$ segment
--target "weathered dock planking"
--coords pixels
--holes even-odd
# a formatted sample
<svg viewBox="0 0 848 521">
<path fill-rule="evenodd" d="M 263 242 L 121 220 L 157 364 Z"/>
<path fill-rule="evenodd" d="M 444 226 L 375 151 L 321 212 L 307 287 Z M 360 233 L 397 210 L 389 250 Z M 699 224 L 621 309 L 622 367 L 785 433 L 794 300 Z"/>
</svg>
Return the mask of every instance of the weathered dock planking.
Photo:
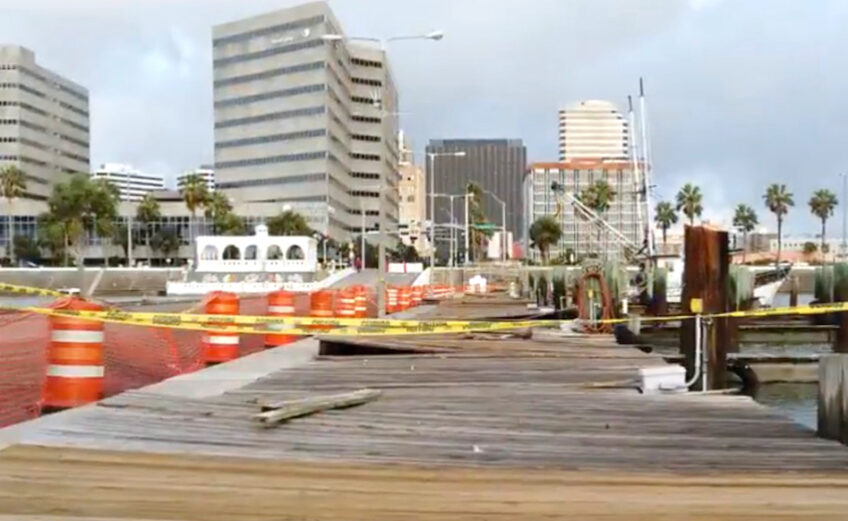
<svg viewBox="0 0 848 521">
<path fill-rule="evenodd" d="M 615 345 L 609 337 L 545 336 L 543 340 L 488 334 L 443 337 L 354 339 L 357 344 L 378 344 L 404 352 L 398 355 L 327 356 L 279 371 L 211 398 L 199 399 L 141 389 L 116 396 L 100 404 L 44 419 L 27 428 L 19 445 L 0 451 L 0 513 L 134 519 L 376 519 L 657 519 L 843 519 L 848 507 L 848 448 L 815 437 L 814 433 L 743 396 L 681 394 L 642 396 L 633 385 L 638 367 L 665 363 L 661 356 Z M 262 403 L 345 392 L 363 388 L 382 390 L 380 399 L 353 409 L 326 411 L 265 430 L 250 420 Z"/>
</svg>

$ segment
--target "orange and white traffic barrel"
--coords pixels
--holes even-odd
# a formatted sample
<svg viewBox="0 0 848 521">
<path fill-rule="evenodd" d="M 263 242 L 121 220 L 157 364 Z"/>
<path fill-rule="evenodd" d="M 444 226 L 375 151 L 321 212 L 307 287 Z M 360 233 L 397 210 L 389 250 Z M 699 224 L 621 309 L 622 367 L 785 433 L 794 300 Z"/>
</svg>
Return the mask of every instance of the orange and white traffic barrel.
<svg viewBox="0 0 848 521">
<path fill-rule="evenodd" d="M 102 398 L 105 372 L 104 367 L 104 338 L 103 323 L 67 316 L 49 316 L 50 342 L 48 347 L 46 377 L 43 393 L 43 409 L 49 411 L 76 407 L 97 401 Z M 72 310 L 99 311 L 103 309 L 100 305 L 72 297 L 63 309 Z"/>
<path fill-rule="evenodd" d="M 324 319 L 333 319 L 333 311 L 334 291 L 328 290 L 320 290 L 310 294 L 310 317 Z M 316 331 L 326 331 L 332 329 L 333 325 L 311 325 L 309 328 Z"/>
<path fill-rule="evenodd" d="M 399 311 L 399 289 L 396 287 L 390 286 L 386 288 L 386 313 L 394 313 Z"/>
<path fill-rule="evenodd" d="M 239 333 L 220 332 L 206 332 L 202 342 L 205 364 L 209 366 L 233 360 L 239 357 Z M 209 315 L 239 315 L 239 297 L 232 293 L 219 291 L 210 293 L 207 298 L 205 313 Z M 234 324 L 225 320 L 210 322 L 210 326 L 219 326 L 226 327 Z"/>
<path fill-rule="evenodd" d="M 355 311 L 354 316 L 357 318 L 367 318 L 368 314 L 368 291 L 366 287 L 362 285 L 354 286 L 355 300 Z"/>
<path fill-rule="evenodd" d="M 423 299 L 424 293 L 424 287 L 419 285 L 420 286 L 411 286 L 411 305 L 416 306 L 420 305 L 420 304 Z"/>
<path fill-rule="evenodd" d="M 337 296 L 335 310 L 335 316 L 339 318 L 355 318 L 356 294 L 354 287 L 347 287 L 340 290 Z"/>
<path fill-rule="evenodd" d="M 268 298 L 268 308 L 267 315 L 271 317 L 294 317 L 296 312 L 295 303 L 295 295 L 289 291 L 280 290 L 269 293 Z M 297 336 L 284 334 L 285 330 L 295 327 L 289 324 L 276 324 L 272 323 L 268 325 L 268 329 L 276 332 L 265 335 L 265 347 L 270 348 L 285 345 L 293 342 L 297 340 Z"/>
<path fill-rule="evenodd" d="M 410 287 L 406 286 L 401 286 L 399 289 L 399 299 L 398 306 L 400 311 L 408 310 L 412 305 L 412 292 Z"/>
</svg>

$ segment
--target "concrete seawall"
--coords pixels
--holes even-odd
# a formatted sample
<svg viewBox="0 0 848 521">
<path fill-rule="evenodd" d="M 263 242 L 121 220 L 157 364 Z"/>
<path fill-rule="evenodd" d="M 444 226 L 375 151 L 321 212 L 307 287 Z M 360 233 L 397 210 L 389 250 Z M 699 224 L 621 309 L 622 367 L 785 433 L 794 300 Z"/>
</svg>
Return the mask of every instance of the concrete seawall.
<svg viewBox="0 0 848 521">
<path fill-rule="evenodd" d="M 19 285 L 46 288 L 78 288 L 83 292 L 87 292 L 93 285 L 95 294 L 125 293 L 129 292 L 150 294 L 165 290 L 167 281 L 183 280 L 183 270 L 179 268 L 101 268 L 86 268 L 82 270 L 75 268 L 0 268 L 0 282 Z"/>
</svg>

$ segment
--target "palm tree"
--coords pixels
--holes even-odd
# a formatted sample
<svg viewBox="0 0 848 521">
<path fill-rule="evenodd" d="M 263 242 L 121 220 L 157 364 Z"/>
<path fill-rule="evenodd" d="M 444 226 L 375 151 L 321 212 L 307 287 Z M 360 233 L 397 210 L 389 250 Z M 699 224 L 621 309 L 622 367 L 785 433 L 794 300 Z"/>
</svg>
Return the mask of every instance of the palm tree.
<svg viewBox="0 0 848 521">
<path fill-rule="evenodd" d="M 747 238 L 749 233 L 754 230 L 758 223 L 758 218 L 753 208 L 745 204 L 739 203 L 735 209 L 733 220 L 733 226 L 740 230 L 743 234 L 743 257 L 742 262 L 745 263 L 748 244 Z"/>
<path fill-rule="evenodd" d="M 779 184 L 775 183 L 770 185 L 763 197 L 767 208 L 776 215 L 777 221 L 778 249 L 776 259 L 776 264 L 779 265 L 780 261 L 782 246 L 782 228 L 784 216 L 788 213 L 789 207 L 794 206 L 793 194 L 788 192 L 785 184 Z"/>
<path fill-rule="evenodd" d="M 534 246 L 539 249 L 544 264 L 548 262 L 550 245 L 557 243 L 560 239 L 562 235 L 562 229 L 560 224 L 553 216 L 544 216 L 536 220 L 531 226 L 529 230 L 529 235 Z"/>
<path fill-rule="evenodd" d="M 151 264 L 152 260 L 151 238 L 153 222 L 154 223 L 162 220 L 161 210 L 158 202 L 151 193 L 147 193 L 137 207 L 136 215 L 136 219 L 141 222 L 145 229 L 145 237 L 146 247 L 148 251 L 148 264 Z"/>
<path fill-rule="evenodd" d="M 824 255 L 826 242 L 826 220 L 834 214 L 834 208 L 839 204 L 835 194 L 829 190 L 825 189 L 820 189 L 815 192 L 808 202 L 811 212 L 821 220 L 821 245 L 820 249 Z"/>
<path fill-rule="evenodd" d="M 270 235 L 285 236 L 310 236 L 314 233 L 304 217 L 298 213 L 290 210 L 286 210 L 275 216 L 270 218 L 267 222 L 268 231 Z"/>
<path fill-rule="evenodd" d="M 483 205 L 483 190 L 481 186 L 470 181 L 466 186 L 466 193 L 469 198 L 468 206 L 469 212 L 468 218 L 470 239 L 469 246 L 473 251 L 465 253 L 471 261 L 475 257 L 480 260 L 486 240 L 491 234 L 493 230 L 477 228 L 480 225 L 485 225 L 488 221 L 486 217 Z"/>
<path fill-rule="evenodd" d="M 699 218 L 703 210 L 702 203 L 702 195 L 700 188 L 690 183 L 686 183 L 681 189 L 676 196 L 676 210 L 681 211 L 688 217 L 690 226 L 694 225 L 694 219 L 697 215 Z"/>
<path fill-rule="evenodd" d="M 217 191 L 211 194 L 208 198 L 205 207 L 205 215 L 207 219 L 211 220 L 213 227 L 213 235 L 218 233 L 219 224 L 226 220 L 230 220 L 227 215 L 234 209 L 228 197 L 223 192 Z"/>
<path fill-rule="evenodd" d="M 14 199 L 23 195 L 27 187 L 26 176 L 21 169 L 14 165 L 8 165 L 0 170 L 0 196 L 6 198 L 9 204 L 9 208 L 7 220 L 8 232 L 8 253 L 11 265 L 14 265 L 14 260 L 13 241 L 14 237 L 12 203 Z"/>
<path fill-rule="evenodd" d="M 191 214 L 192 218 L 192 225 L 194 225 L 196 218 L 196 213 L 197 209 L 206 206 L 209 200 L 209 193 L 206 182 L 199 174 L 190 174 L 184 178 L 182 186 L 180 190 L 187 208 Z M 192 226 L 190 226 L 191 233 L 193 242 L 194 234 Z"/>
<path fill-rule="evenodd" d="M 677 212 L 670 202 L 662 201 L 656 205 L 654 219 L 658 227 L 662 230 L 663 244 L 664 250 L 666 249 L 667 237 L 667 232 L 670 227 L 678 222 Z"/>
<path fill-rule="evenodd" d="M 600 180 L 582 191 L 579 198 L 582 203 L 599 215 L 604 214 L 610 207 L 612 202 L 617 194 L 610 184 L 605 180 Z M 600 250 L 601 239 L 601 235 L 604 230 L 601 226 L 598 226 L 597 233 L 597 243 Z M 606 254 L 606 248 L 604 248 L 604 254 Z"/>
</svg>

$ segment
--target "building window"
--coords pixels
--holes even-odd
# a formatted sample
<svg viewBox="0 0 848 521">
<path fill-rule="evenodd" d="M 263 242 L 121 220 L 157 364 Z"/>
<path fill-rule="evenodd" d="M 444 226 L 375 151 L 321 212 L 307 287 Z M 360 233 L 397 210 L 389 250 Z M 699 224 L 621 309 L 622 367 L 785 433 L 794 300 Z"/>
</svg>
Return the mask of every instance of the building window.
<svg viewBox="0 0 848 521">
<path fill-rule="evenodd" d="M 229 245 L 224 249 L 223 254 L 223 260 L 240 260 L 240 252 L 238 248 L 233 245 Z"/>
<path fill-rule="evenodd" d="M 201 253 L 201 260 L 218 260 L 218 251 L 216 247 L 212 245 L 207 245 Z"/>
<path fill-rule="evenodd" d="M 213 61 L 214 67 L 221 67 L 236 63 L 254 60 L 291 52 L 317 47 L 324 45 L 324 41 L 320 39 L 314 39 L 285 45 L 280 45 L 259 51 L 236 55 L 217 59 Z"/>
<path fill-rule="evenodd" d="M 324 105 L 285 111 L 276 112 L 255 116 L 225 120 L 215 123 L 215 128 L 224 128 L 249 124 L 307 116 L 323 114 L 327 109 Z"/>
<path fill-rule="evenodd" d="M 270 79 L 275 77 L 321 69 L 325 68 L 325 62 L 319 61 L 309 63 L 296 65 L 287 67 L 283 67 L 261 72 L 217 80 L 214 81 L 214 87 L 217 88 L 232 85 L 246 83 L 258 80 Z"/>
<path fill-rule="evenodd" d="M 257 260 L 258 254 L 258 249 L 256 245 L 251 245 L 246 248 L 244 256 L 244 260 Z"/>
<path fill-rule="evenodd" d="M 273 156 L 253 159 L 228 161 L 220 162 L 216 163 L 216 169 L 223 169 L 272 164 L 322 159 L 326 157 L 326 151 L 313 152 Z"/>
<path fill-rule="evenodd" d="M 221 189 L 227 189 L 251 187 L 285 184 L 324 181 L 327 175 L 323 173 L 311 174 L 261 179 L 256 179 L 233 182 L 226 182 L 218 183 L 217 187 Z"/>
<path fill-rule="evenodd" d="M 216 101 L 214 105 L 217 108 L 255 103 L 256 102 L 279 98 L 299 95 L 308 93 L 324 91 L 326 87 L 324 84 L 315 84 L 286 89 L 278 90 L 265 93 Z"/>
<path fill-rule="evenodd" d="M 275 35 L 282 32 L 315 26 L 324 22 L 325 20 L 323 15 L 319 15 L 313 17 L 297 20 L 283 24 L 263 28 L 251 31 L 218 38 L 213 40 L 213 47 L 222 46 L 231 43 L 246 41 L 258 37 Z"/>
<path fill-rule="evenodd" d="M 232 140 L 215 143 L 215 149 L 236 147 L 285 141 L 317 137 L 326 135 L 326 129 L 309 130 L 287 133 Z"/>
<path fill-rule="evenodd" d="M 282 252 L 279 246 L 275 245 L 272 245 L 268 247 L 266 254 L 266 260 L 279 260 L 283 258 Z"/>
<path fill-rule="evenodd" d="M 302 248 L 297 245 L 293 245 L 287 250 L 286 255 L 286 260 L 303 260 L 305 256 Z"/>
</svg>

